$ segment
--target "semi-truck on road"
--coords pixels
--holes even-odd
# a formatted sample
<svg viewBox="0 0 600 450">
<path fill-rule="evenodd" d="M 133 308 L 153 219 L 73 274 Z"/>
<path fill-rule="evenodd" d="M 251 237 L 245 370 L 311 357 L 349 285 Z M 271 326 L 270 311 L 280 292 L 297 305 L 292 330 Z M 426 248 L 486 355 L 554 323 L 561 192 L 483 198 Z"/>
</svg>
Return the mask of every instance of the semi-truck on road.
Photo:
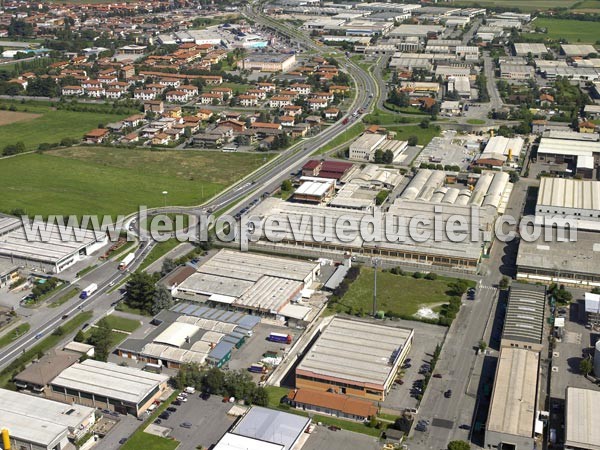
<svg viewBox="0 0 600 450">
<path fill-rule="evenodd" d="M 97 290 L 98 288 L 97 284 L 93 283 L 83 289 L 80 295 L 81 300 L 82 299 L 86 299 L 87 298 Z"/>
<path fill-rule="evenodd" d="M 135 253 L 133 252 L 131 252 L 123 259 L 119 265 L 119 270 L 123 271 L 124 270 L 132 263 L 135 258 Z"/>
</svg>

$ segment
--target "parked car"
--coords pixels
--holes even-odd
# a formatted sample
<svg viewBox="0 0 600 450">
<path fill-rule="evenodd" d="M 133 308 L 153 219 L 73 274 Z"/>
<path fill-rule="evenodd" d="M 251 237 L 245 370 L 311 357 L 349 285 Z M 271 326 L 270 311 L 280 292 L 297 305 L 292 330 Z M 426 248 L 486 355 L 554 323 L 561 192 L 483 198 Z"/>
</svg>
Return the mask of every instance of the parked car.
<svg viewBox="0 0 600 450">
<path fill-rule="evenodd" d="M 342 429 L 338 426 L 334 425 L 330 425 L 328 428 L 333 431 L 338 431 Z"/>
<path fill-rule="evenodd" d="M 466 430 L 470 430 L 471 428 L 471 426 L 467 424 L 462 424 L 458 427 L 461 429 Z"/>
<path fill-rule="evenodd" d="M 173 401 L 172 404 L 176 406 L 180 406 L 182 403 L 181 401 L 177 399 L 178 400 Z"/>
<path fill-rule="evenodd" d="M 163 421 L 159 418 L 157 418 L 153 423 L 157 425 L 160 425 L 162 422 Z"/>
<path fill-rule="evenodd" d="M 437 373 L 433 375 L 433 378 L 440 378 L 441 380 L 442 376 L 442 375 L 438 373 Z"/>
<path fill-rule="evenodd" d="M 119 444 L 122 445 L 126 443 L 128 439 L 126 438 L 122 438 L 119 440 Z"/>
<path fill-rule="evenodd" d="M 177 408 L 173 406 L 166 408 L 166 410 L 173 413 L 177 411 Z"/>
<path fill-rule="evenodd" d="M 188 429 L 192 427 L 192 424 L 189 422 L 184 422 L 180 424 L 181 427 L 186 428 Z"/>
<path fill-rule="evenodd" d="M 444 392 L 444 397 L 447 398 L 451 398 L 452 394 L 452 390 L 450 389 Z"/>
</svg>

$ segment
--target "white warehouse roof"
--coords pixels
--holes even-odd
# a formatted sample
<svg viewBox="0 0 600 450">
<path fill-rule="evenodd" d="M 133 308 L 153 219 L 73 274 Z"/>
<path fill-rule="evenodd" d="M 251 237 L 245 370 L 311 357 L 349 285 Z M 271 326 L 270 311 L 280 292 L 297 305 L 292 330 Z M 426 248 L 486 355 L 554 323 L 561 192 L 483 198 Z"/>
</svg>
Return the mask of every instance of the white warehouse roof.
<svg viewBox="0 0 600 450">
<path fill-rule="evenodd" d="M 542 177 L 541 179 L 537 202 L 537 207 L 544 206 L 566 208 L 591 210 L 600 210 L 600 181 Z"/>
<path fill-rule="evenodd" d="M 102 362 L 88 359 L 82 363 L 78 363 L 66 369 L 50 383 L 51 384 L 79 391 L 91 393 L 136 404 L 140 402 L 157 386 L 168 381 L 169 377 L 165 375 L 148 372 L 135 368 L 120 366 L 116 364 Z"/>
<path fill-rule="evenodd" d="M 212 450 L 283 450 L 284 446 L 280 444 L 272 443 L 253 438 L 230 433 L 226 433 Z"/>
<path fill-rule="evenodd" d="M 192 324 L 180 322 L 174 322 L 153 340 L 154 342 L 160 344 L 165 344 L 179 348 L 184 344 L 200 330 L 200 328 Z"/>
<path fill-rule="evenodd" d="M 565 447 L 600 450 L 600 427 L 597 426 L 600 419 L 600 392 L 588 389 L 584 389 L 572 387 L 567 387 L 565 416 L 566 414 L 566 430 Z"/>
<path fill-rule="evenodd" d="M 578 156 L 592 155 L 594 153 L 600 153 L 600 142 L 566 139 L 559 139 L 542 137 L 538 149 L 538 154 Z"/>
</svg>

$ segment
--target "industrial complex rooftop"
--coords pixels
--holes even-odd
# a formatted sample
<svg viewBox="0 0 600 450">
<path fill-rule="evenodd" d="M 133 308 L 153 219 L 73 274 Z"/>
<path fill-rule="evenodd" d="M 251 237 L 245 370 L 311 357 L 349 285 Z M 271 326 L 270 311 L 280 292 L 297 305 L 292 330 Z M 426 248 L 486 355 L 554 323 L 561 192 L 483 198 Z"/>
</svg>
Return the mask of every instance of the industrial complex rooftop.
<svg viewBox="0 0 600 450">
<path fill-rule="evenodd" d="M 544 319 L 546 300 L 546 290 L 545 286 L 520 283 L 513 283 L 510 289 L 510 293 L 506 313 L 502 338 L 504 345 L 504 340 L 541 344 L 543 337 Z"/>
<path fill-rule="evenodd" d="M 18 393 L 0 388 L 0 407 L 1 427 L 9 430 L 11 435 L 25 441 L 48 446 L 56 445 L 68 435 L 70 430 L 74 430 L 88 421 L 94 422 L 94 409 L 89 407 L 62 403 L 30 395 Z"/>
<path fill-rule="evenodd" d="M 310 423 L 311 419 L 307 417 L 297 415 L 255 406 L 250 409 L 232 429 L 231 433 L 240 435 L 267 442 L 278 444 L 283 446 L 283 450 L 291 450 L 299 440 Z"/>
<path fill-rule="evenodd" d="M 113 398 L 135 404 L 140 402 L 153 390 L 159 385 L 167 381 L 169 377 L 165 375 L 152 373 L 133 368 L 88 359 L 81 363 L 77 363 L 65 370 L 50 383 L 54 386 L 60 386 L 68 389 L 93 393 L 104 397 Z"/>
<path fill-rule="evenodd" d="M 296 369 L 296 375 L 301 374 L 307 376 L 315 375 L 353 384 L 382 388 L 387 385 L 390 377 L 394 375 L 394 368 L 396 361 L 405 347 L 410 345 L 413 335 L 413 329 L 398 328 L 344 319 L 336 317 L 326 327 L 319 338 L 306 355 Z"/>
<path fill-rule="evenodd" d="M 565 422 L 565 448 L 577 448 L 595 450 L 600 450 L 600 428 L 598 425 L 600 418 L 600 392 L 594 390 L 568 387 L 566 395 Z"/>
<path fill-rule="evenodd" d="M 566 208 L 573 209 L 600 210 L 600 181 L 561 178 L 541 177 L 540 186 L 537 201 L 537 208 L 552 207 Z"/>
<path fill-rule="evenodd" d="M 534 424 L 536 408 L 539 360 L 539 352 L 518 348 L 505 347 L 501 349 L 497 367 L 494 387 L 487 424 L 487 430 L 489 431 L 525 437 L 532 437 L 534 432 Z"/>
</svg>

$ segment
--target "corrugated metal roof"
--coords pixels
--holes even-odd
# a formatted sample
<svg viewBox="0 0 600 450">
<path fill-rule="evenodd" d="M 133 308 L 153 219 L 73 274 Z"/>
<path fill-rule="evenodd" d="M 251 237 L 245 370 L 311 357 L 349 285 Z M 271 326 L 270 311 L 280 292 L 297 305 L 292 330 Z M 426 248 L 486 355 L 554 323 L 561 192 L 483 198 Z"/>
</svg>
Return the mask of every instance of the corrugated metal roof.
<svg viewBox="0 0 600 450">
<path fill-rule="evenodd" d="M 596 210 L 600 209 L 600 181 L 584 180 L 542 177 L 540 184 L 537 203 L 538 207 L 543 206 L 576 209 Z"/>
</svg>

